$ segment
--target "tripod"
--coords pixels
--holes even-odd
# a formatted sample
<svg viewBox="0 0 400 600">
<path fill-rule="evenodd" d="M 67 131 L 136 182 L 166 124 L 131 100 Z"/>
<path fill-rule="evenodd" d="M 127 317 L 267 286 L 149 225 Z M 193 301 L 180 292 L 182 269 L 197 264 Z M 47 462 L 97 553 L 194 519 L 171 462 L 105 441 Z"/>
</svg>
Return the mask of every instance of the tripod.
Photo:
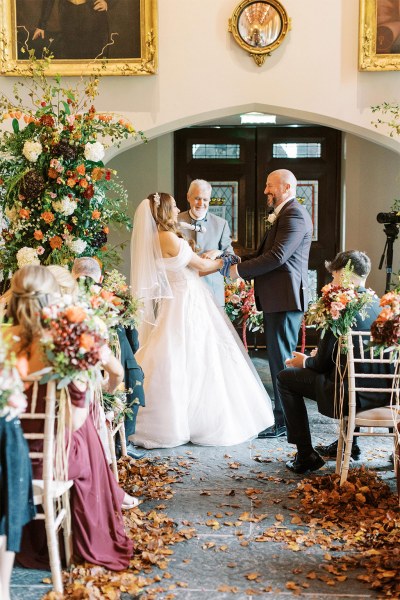
<svg viewBox="0 0 400 600">
<path fill-rule="evenodd" d="M 392 269 L 393 263 L 393 246 L 394 242 L 397 238 L 399 233 L 399 225 L 396 223 L 384 223 L 384 231 L 387 237 L 382 256 L 381 257 L 379 265 L 379 269 L 382 269 L 383 264 L 386 255 L 386 279 L 385 292 L 390 291 Z"/>
</svg>

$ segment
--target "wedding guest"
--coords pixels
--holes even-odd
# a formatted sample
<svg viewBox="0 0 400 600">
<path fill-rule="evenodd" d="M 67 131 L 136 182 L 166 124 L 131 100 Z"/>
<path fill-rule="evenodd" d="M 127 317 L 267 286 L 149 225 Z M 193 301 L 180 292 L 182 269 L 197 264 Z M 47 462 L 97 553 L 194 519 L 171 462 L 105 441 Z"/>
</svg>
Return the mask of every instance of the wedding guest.
<svg viewBox="0 0 400 600">
<path fill-rule="evenodd" d="M 142 448 L 137 448 L 129 438 L 135 434 L 136 422 L 139 408 L 145 405 L 145 400 L 143 384 L 144 376 L 143 371 L 136 361 L 135 354 L 139 346 L 137 330 L 132 328 L 117 327 L 116 332 L 117 332 L 120 348 L 120 360 L 124 370 L 124 381 L 125 389 L 130 390 L 127 394 L 127 406 L 131 409 L 131 413 L 125 419 L 126 450 L 129 457 L 135 459 L 139 459 L 145 457 L 146 451 Z M 72 269 L 72 273 L 75 278 L 84 277 L 90 277 L 95 283 L 100 284 L 103 279 L 99 263 L 94 259 L 90 257 L 82 257 L 75 259 Z M 117 443 L 116 452 L 120 455 L 121 447 Z"/>
<path fill-rule="evenodd" d="M 297 446 L 297 455 L 285 464 L 288 469 L 300 474 L 319 469 L 325 464 L 320 454 L 313 448 L 307 412 L 304 397 L 317 402 L 319 413 L 334 419 L 339 413 L 339 407 L 335 398 L 337 397 L 335 380 L 338 345 L 338 340 L 331 330 L 327 330 L 319 342 L 316 353 L 310 357 L 298 352 L 292 352 L 293 357 L 286 360 L 287 368 L 278 374 L 278 386 L 281 396 L 288 435 L 288 442 Z M 342 279 L 345 267 L 350 262 L 351 273 L 347 275 L 348 283 L 353 284 L 361 294 L 366 292 L 365 283 L 371 268 L 370 258 L 364 253 L 354 250 L 339 253 L 331 262 L 326 263 L 327 270 L 332 273 L 334 285 L 343 285 Z M 390 404 L 390 397 L 384 393 L 357 392 L 357 404 L 359 411 Z M 360 313 L 356 315 L 355 330 L 368 331 L 381 310 L 378 298 L 374 297 L 372 304 L 366 306 L 367 315 L 365 319 Z M 335 444 L 318 448 L 325 454 L 331 455 L 333 446 L 337 451 L 337 441 Z M 365 387 L 377 387 L 376 380 L 364 379 Z M 371 367 L 366 363 L 361 367 L 364 373 L 371 373 Z M 382 366 L 379 371 L 383 374 L 391 371 L 391 367 Z M 344 415 L 347 409 L 347 392 L 345 387 Z M 380 385 L 391 387 L 391 381 L 383 383 L 380 379 Z M 357 441 L 353 441 L 353 451 L 357 446 Z M 343 355 L 343 367 L 347 356 Z M 359 450 L 355 453 L 359 456 Z"/>
<path fill-rule="evenodd" d="M 77 294 L 78 290 L 78 285 L 75 279 L 67 268 L 60 265 L 48 265 L 46 268 L 52 273 L 56 280 L 59 286 L 61 294 L 70 296 L 71 298 L 75 298 Z"/>
<path fill-rule="evenodd" d="M 270 226 L 267 230 L 255 254 L 243 258 L 241 263 L 231 268 L 231 278 L 240 277 L 247 280 L 254 279 L 255 296 L 257 308 L 263 311 L 266 343 L 274 393 L 274 410 L 275 424 L 260 433 L 258 438 L 277 438 L 286 434 L 285 420 L 277 382 L 277 375 L 285 366 L 285 360 L 296 349 L 299 331 L 305 310 L 308 304 L 308 261 L 312 236 L 312 222 L 306 208 L 297 202 L 296 197 L 297 180 L 293 173 L 285 169 L 272 171 L 268 176 L 264 193 L 267 197 L 267 205 L 272 212 L 268 220 Z"/>
<path fill-rule="evenodd" d="M 24 411 L 26 404 L 22 391 L 16 387 L 18 383 L 15 379 L 16 375 L 4 371 L 4 365 L 0 365 L 0 381 L 4 375 L 3 383 L 8 380 L 9 385 L 13 385 L 13 398 L 9 399 L 15 407 L 7 406 L 0 411 L 0 488 L 1 492 L 0 501 L 0 599 L 5 600 L 10 600 L 10 580 L 16 552 L 20 551 L 20 546 L 23 527 L 34 518 L 36 511 L 33 503 L 32 480 L 32 472 L 27 443 L 23 435 L 19 418 L 19 414 Z M 2 341 L 0 333 L 0 346 Z"/>
<path fill-rule="evenodd" d="M 71 501 L 73 544 L 74 555 L 79 559 L 114 570 L 121 570 L 128 567 L 134 546 L 125 533 L 121 509 L 137 506 L 138 500 L 126 494 L 118 485 L 108 465 L 88 404 L 86 384 L 75 381 L 68 386 L 71 399 L 70 415 L 67 419 L 67 426 L 71 431 L 68 461 L 68 478 L 75 480 L 71 492 Z M 27 374 L 31 375 L 45 367 L 40 342 L 43 332 L 40 316 L 41 309 L 51 304 L 59 294 L 59 288 L 55 279 L 48 269 L 42 266 L 30 265 L 22 268 L 14 274 L 11 283 L 11 295 L 8 312 L 14 324 L 10 330 L 16 339 L 14 349 L 18 357 L 25 358 Z M 45 539 L 43 521 L 34 521 L 25 527 L 21 550 L 17 557 L 18 562 L 29 568 L 48 568 L 47 545 Z M 102 365 L 109 375 L 109 390 L 113 391 L 123 379 L 122 367 L 109 351 Z M 30 419 L 23 422 L 24 433 L 37 433 L 43 431 L 43 421 Z M 36 404 L 38 412 L 44 412 L 46 387 L 40 384 Z M 34 478 L 41 479 L 42 465 L 36 458 L 32 464 Z M 30 450 L 41 451 L 42 441 L 29 441 Z M 32 393 L 31 386 L 27 391 L 29 411 Z"/>
<path fill-rule="evenodd" d="M 209 211 L 212 187 L 210 183 L 201 179 L 192 180 L 188 190 L 187 199 L 191 209 L 187 211 L 179 214 L 178 219 L 179 223 L 187 223 L 194 226 L 195 230 L 185 229 L 182 230 L 186 239 L 194 241 L 195 247 L 201 257 L 212 259 L 216 259 L 224 252 L 234 255 L 234 251 L 232 247 L 231 232 L 227 221 Z M 206 276 L 202 279 L 207 283 L 213 294 L 218 304 L 224 308 L 225 300 L 224 277 L 218 272 Z"/>
</svg>

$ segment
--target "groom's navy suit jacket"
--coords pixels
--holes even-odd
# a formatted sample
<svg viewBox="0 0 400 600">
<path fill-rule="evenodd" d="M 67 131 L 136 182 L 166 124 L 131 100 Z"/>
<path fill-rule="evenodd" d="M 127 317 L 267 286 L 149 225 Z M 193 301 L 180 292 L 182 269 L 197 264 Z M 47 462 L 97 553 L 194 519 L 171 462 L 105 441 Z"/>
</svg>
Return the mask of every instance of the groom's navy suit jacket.
<svg viewBox="0 0 400 600">
<path fill-rule="evenodd" d="M 293 198 L 283 206 L 276 220 L 270 229 L 266 232 L 256 253 L 238 265 L 238 272 L 241 277 L 248 280 L 255 278 L 255 294 L 257 307 L 265 313 L 296 311 L 305 311 L 308 304 L 308 261 L 312 237 L 312 222 L 307 210 Z"/>
</svg>

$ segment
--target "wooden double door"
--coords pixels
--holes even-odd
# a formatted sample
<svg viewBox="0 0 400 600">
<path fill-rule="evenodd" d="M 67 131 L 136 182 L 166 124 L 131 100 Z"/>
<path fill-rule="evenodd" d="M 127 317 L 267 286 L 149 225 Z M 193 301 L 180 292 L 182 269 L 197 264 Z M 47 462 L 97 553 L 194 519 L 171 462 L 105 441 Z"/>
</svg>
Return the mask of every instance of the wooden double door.
<svg viewBox="0 0 400 600">
<path fill-rule="evenodd" d="M 309 264 L 309 294 L 313 298 L 330 278 L 324 267 L 325 260 L 333 258 L 340 248 L 340 184 L 341 132 L 329 128 L 314 126 L 260 126 L 256 127 L 192 127 L 175 132 L 174 154 L 175 184 L 175 197 L 180 210 L 187 210 L 186 194 L 190 182 L 195 178 L 207 179 L 213 186 L 212 198 L 210 210 L 227 219 L 231 227 L 235 250 L 239 255 L 257 248 L 265 230 L 266 202 L 264 192 L 267 174 L 276 169 L 283 168 L 291 170 L 298 179 L 297 197 L 308 209 L 313 220 L 314 228 Z"/>
</svg>

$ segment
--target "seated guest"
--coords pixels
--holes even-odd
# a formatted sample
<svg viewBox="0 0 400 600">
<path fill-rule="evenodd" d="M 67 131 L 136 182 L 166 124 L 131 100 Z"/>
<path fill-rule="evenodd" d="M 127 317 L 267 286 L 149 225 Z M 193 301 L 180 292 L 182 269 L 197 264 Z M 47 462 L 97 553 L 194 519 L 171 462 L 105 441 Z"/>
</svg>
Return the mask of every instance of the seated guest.
<svg viewBox="0 0 400 600">
<path fill-rule="evenodd" d="M 297 445 L 297 453 L 294 459 L 287 462 L 286 467 L 296 473 L 304 473 L 317 470 L 325 464 L 320 454 L 313 448 L 304 397 L 317 401 L 319 413 L 332 418 L 337 416 L 339 407 L 335 402 L 335 392 L 336 360 L 338 348 L 338 340 L 329 329 L 320 340 L 315 355 L 310 357 L 298 352 L 293 352 L 293 357 L 286 360 L 287 368 L 279 373 L 277 383 L 282 400 L 289 443 Z M 360 293 L 365 292 L 365 282 L 371 268 L 371 262 L 367 255 L 359 251 L 340 252 L 331 263 L 326 263 L 327 270 L 333 275 L 333 285 L 341 285 L 344 270 L 349 261 L 352 269 L 348 282 L 353 284 Z M 365 392 L 357 394 L 357 404 L 360 411 L 379 406 L 386 406 L 391 400 L 385 393 L 376 394 Z M 373 322 L 380 312 L 379 301 L 376 296 L 371 305 L 367 306 L 367 315 L 365 319 L 358 313 L 354 330 L 369 331 Z M 346 413 L 347 392 L 345 387 L 344 414 Z M 373 387 L 375 382 L 366 380 L 366 387 Z M 363 372 L 368 373 L 368 364 L 364 364 Z M 346 362 L 346 354 L 342 360 Z"/>
<path fill-rule="evenodd" d="M 139 448 L 129 441 L 129 437 L 135 433 L 137 414 L 140 407 L 145 405 L 143 382 L 144 378 L 143 372 L 135 358 L 135 354 L 138 349 L 138 334 L 136 328 L 131 328 L 117 327 L 116 332 L 117 332 L 121 353 L 120 360 L 124 369 L 124 384 L 126 389 L 132 391 L 127 396 L 127 406 L 133 411 L 125 418 L 125 431 L 127 451 L 128 456 L 134 459 L 139 459 L 146 455 L 146 450 Z M 72 274 L 75 278 L 84 277 L 90 277 L 95 283 L 100 284 L 103 278 L 99 264 L 96 260 L 90 257 L 83 257 L 75 259 L 72 269 Z M 117 454 L 120 454 L 121 448 L 117 445 Z"/>
<path fill-rule="evenodd" d="M 60 265 L 48 265 L 46 268 L 50 271 L 56 280 L 60 289 L 61 296 L 68 295 L 74 298 L 77 294 L 78 290 L 78 285 L 75 279 L 67 268 Z"/>
<path fill-rule="evenodd" d="M 66 426 L 71 430 L 68 461 L 68 478 L 75 480 L 71 492 L 71 507 L 74 557 L 114 570 L 122 570 L 128 566 L 132 555 L 133 547 L 125 532 L 121 509 L 137 506 L 138 500 L 126 494 L 118 485 L 109 467 L 86 400 L 86 383 L 74 382 L 68 385 L 72 404 Z M 11 296 L 7 311 L 14 325 L 9 329 L 16 338 L 14 350 L 20 359 L 25 359 L 26 369 L 24 375 L 36 373 L 45 367 L 40 341 L 43 332 L 40 317 L 41 308 L 49 305 L 59 294 L 59 288 L 55 279 L 48 269 L 42 266 L 28 265 L 16 272 L 11 280 Z M 43 521 L 34 521 L 25 527 L 21 551 L 17 557 L 18 562 L 29 568 L 48 568 L 47 545 L 45 539 Z M 109 376 L 109 389 L 113 392 L 122 380 L 124 370 L 110 352 L 103 365 Z M 37 433 L 43 430 L 43 421 L 29 419 L 22 424 L 25 433 Z M 36 402 L 36 411 L 44 413 L 46 386 L 40 384 Z M 36 458 L 32 464 L 34 478 L 42 478 L 42 465 Z M 41 441 L 33 440 L 28 443 L 34 451 L 40 450 Z M 27 391 L 29 411 L 32 395 L 31 386 Z"/>
</svg>

